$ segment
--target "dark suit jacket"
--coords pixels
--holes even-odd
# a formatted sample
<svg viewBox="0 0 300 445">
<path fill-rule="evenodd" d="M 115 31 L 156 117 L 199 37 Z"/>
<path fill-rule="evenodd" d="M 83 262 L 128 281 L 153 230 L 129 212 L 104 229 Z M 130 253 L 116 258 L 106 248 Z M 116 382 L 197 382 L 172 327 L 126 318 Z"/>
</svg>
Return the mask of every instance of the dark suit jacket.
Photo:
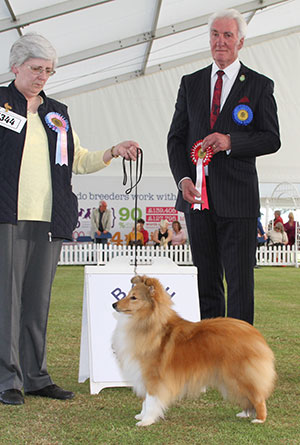
<svg viewBox="0 0 300 445">
<path fill-rule="evenodd" d="M 213 132 L 231 135 L 231 153 L 219 152 L 212 159 L 209 165 L 209 181 L 212 199 L 217 214 L 222 217 L 259 217 L 259 201 L 258 182 L 255 157 L 276 152 L 280 146 L 279 129 L 276 104 L 273 95 L 274 84 L 272 80 L 252 70 L 242 64 L 234 84 L 212 130 L 210 128 L 210 99 L 211 65 L 201 70 L 182 78 L 174 114 L 168 137 L 168 151 L 170 167 L 177 185 L 183 177 L 190 177 L 195 183 L 196 177 L 196 167 L 192 162 L 190 154 L 193 144 Z M 253 120 L 247 125 L 238 124 L 233 117 L 233 111 L 240 104 L 250 107 L 253 113 Z M 179 190 L 176 206 L 177 210 L 189 213 L 191 205 L 182 198 L 182 194 Z"/>
</svg>

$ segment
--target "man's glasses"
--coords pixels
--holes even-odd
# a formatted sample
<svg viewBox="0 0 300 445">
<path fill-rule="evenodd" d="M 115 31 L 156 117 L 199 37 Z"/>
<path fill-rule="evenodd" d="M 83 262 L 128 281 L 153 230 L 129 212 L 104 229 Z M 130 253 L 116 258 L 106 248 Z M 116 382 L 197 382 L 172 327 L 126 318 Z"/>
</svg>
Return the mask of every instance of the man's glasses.
<svg viewBox="0 0 300 445">
<path fill-rule="evenodd" d="M 44 68 L 40 66 L 35 66 L 27 65 L 27 67 L 31 70 L 33 74 L 38 75 L 42 74 L 45 70 L 46 77 L 47 75 L 48 77 L 54 75 L 56 71 L 49 68 Z"/>
</svg>

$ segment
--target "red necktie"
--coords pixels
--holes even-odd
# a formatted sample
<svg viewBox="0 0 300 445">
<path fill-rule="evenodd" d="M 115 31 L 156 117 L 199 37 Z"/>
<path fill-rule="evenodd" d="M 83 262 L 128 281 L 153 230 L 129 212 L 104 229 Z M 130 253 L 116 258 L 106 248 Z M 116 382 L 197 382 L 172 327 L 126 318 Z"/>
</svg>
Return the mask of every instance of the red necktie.
<svg viewBox="0 0 300 445">
<path fill-rule="evenodd" d="M 224 75 L 224 71 L 220 70 L 216 72 L 218 76 L 216 83 L 215 84 L 212 102 L 211 112 L 210 119 L 210 123 L 211 129 L 213 128 L 219 114 L 220 110 L 220 101 L 222 89 L 222 83 L 223 85 L 222 76 Z"/>
</svg>

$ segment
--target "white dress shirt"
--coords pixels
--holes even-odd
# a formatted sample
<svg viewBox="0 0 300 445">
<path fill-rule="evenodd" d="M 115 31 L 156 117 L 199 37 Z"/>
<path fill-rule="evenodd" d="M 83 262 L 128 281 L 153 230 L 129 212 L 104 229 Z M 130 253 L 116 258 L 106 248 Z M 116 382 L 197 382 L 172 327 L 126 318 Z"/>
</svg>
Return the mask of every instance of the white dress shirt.
<svg viewBox="0 0 300 445">
<path fill-rule="evenodd" d="M 220 103 L 220 112 L 229 94 L 237 76 L 241 66 L 240 62 L 237 58 L 233 63 L 224 69 L 223 68 L 224 74 L 222 78 L 223 82 Z M 212 104 L 213 94 L 216 81 L 218 77 L 216 73 L 221 69 L 213 61 L 211 76 L 211 106 Z"/>
</svg>

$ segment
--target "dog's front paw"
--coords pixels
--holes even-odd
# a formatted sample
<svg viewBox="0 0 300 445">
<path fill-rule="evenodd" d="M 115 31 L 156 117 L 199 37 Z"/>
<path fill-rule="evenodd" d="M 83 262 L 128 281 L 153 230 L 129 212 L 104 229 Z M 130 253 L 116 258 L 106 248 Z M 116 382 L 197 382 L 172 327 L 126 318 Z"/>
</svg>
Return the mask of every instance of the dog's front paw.
<svg viewBox="0 0 300 445">
<path fill-rule="evenodd" d="M 138 420 L 142 420 L 143 416 L 142 417 L 142 413 L 138 413 L 140 414 L 135 415 L 135 419 Z"/>
<path fill-rule="evenodd" d="M 155 421 L 156 420 L 152 418 L 149 418 L 141 420 L 135 424 L 138 426 L 148 426 L 154 423 Z"/>
</svg>

